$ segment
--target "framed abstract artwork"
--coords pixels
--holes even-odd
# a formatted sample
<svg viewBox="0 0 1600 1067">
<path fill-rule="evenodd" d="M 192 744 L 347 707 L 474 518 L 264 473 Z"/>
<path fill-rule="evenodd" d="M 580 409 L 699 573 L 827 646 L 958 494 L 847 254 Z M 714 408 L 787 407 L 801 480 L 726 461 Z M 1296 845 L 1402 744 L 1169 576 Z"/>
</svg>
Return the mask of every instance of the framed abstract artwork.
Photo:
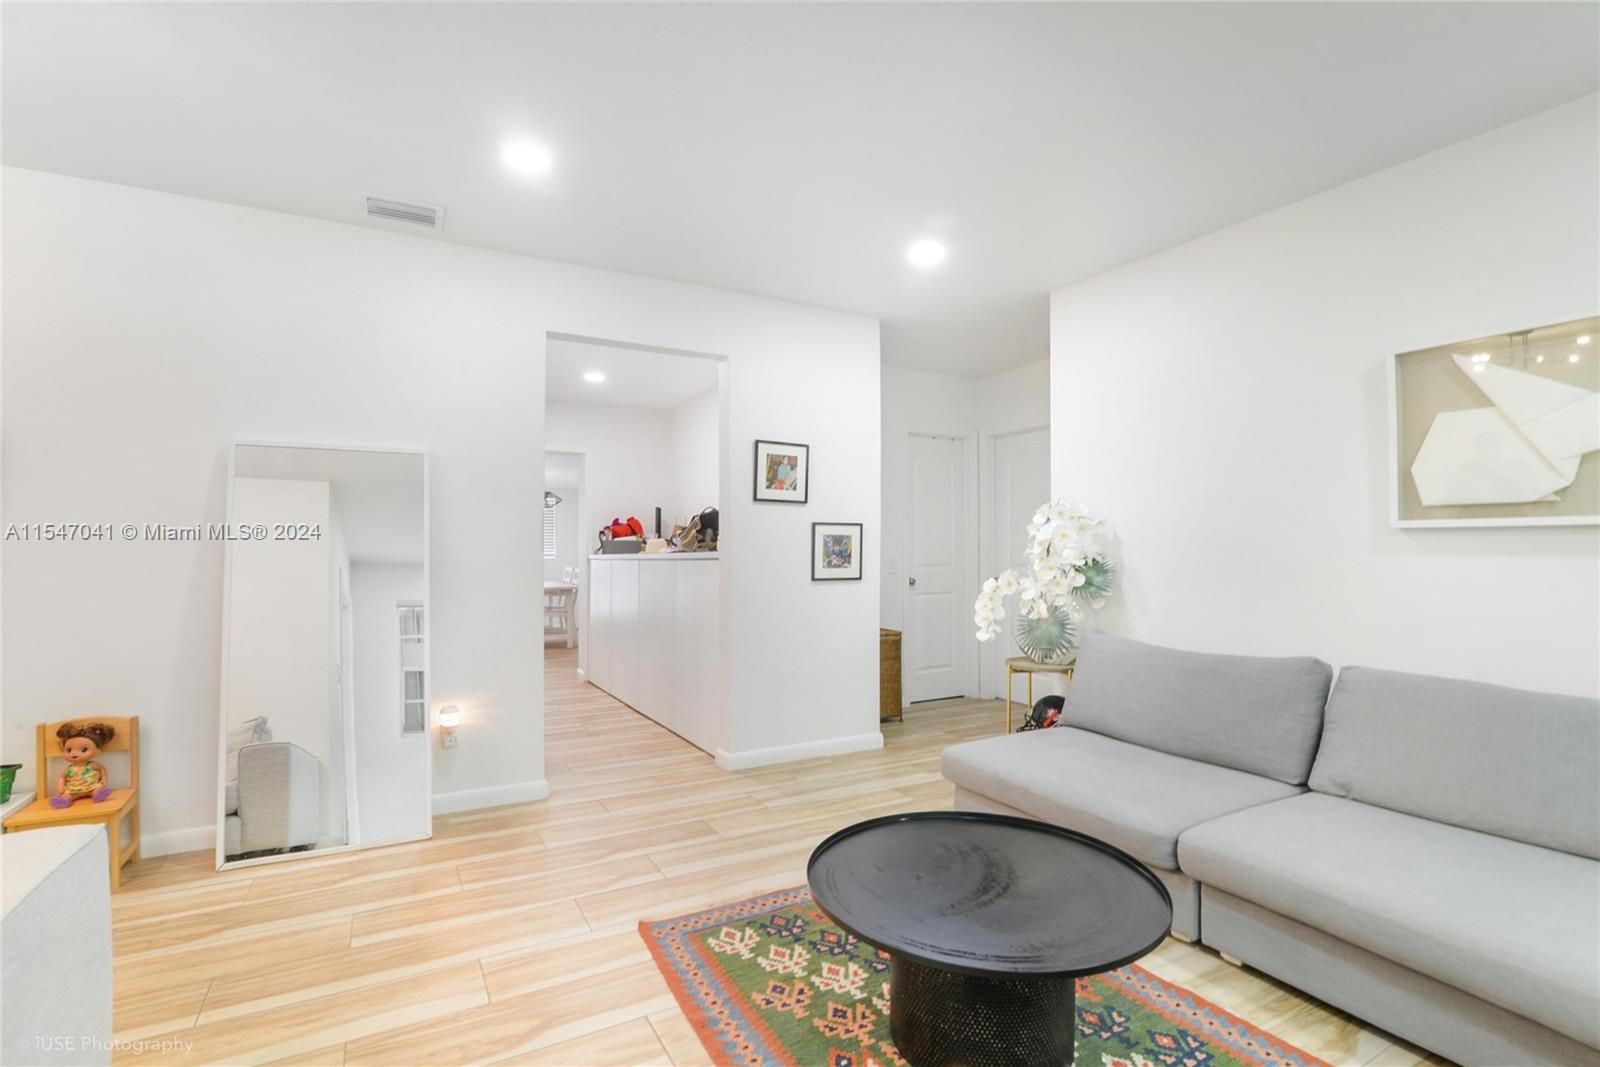
<svg viewBox="0 0 1600 1067">
<path fill-rule="evenodd" d="M 808 498 L 809 466 L 809 446 L 802 444 L 757 440 L 755 444 L 754 501 L 806 503 Z"/>
<path fill-rule="evenodd" d="M 1600 315 L 1402 353 L 1393 357 L 1390 397 L 1391 471 L 1391 522 L 1397 528 L 1600 524 Z"/>
<path fill-rule="evenodd" d="M 812 577 L 813 581 L 861 580 L 862 575 L 863 525 L 859 523 L 812 523 Z"/>
</svg>

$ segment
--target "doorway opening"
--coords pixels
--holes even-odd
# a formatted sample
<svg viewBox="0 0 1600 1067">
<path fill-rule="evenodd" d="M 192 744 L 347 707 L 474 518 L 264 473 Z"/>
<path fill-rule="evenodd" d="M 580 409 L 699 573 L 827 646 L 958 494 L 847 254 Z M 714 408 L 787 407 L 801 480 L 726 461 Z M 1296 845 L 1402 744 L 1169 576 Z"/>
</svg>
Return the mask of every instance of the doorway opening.
<svg viewBox="0 0 1600 1067">
<path fill-rule="evenodd" d="M 578 598 L 586 540 L 582 532 L 583 489 L 585 454 L 577 452 L 546 451 L 544 458 L 544 492 L 542 522 L 545 644 L 575 649 L 579 646 Z"/>
<path fill-rule="evenodd" d="M 711 753 L 725 736 L 727 583 L 719 549 L 728 538 L 720 520 L 727 465 L 727 363 L 723 357 L 552 332 L 546 339 L 544 603 L 548 671 L 573 674 L 547 679 L 547 687 L 594 687 Z"/>
</svg>

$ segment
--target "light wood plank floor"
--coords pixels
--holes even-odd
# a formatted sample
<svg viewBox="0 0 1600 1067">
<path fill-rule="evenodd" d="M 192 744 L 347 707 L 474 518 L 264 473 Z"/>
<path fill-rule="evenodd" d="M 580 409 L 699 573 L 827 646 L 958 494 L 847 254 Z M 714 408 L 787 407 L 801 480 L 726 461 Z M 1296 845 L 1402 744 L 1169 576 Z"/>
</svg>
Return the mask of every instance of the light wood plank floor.
<svg viewBox="0 0 1600 1067">
<path fill-rule="evenodd" d="M 485 1063 L 558 1065 L 705 1064 L 706 1056 L 637 937 L 636 923 L 803 883 L 803 861 L 821 837 L 871 814 L 950 807 L 953 790 L 938 776 L 938 752 L 953 742 L 999 732 L 1004 715 L 996 702 L 954 701 L 919 706 L 886 730 L 884 750 L 735 773 L 720 771 L 709 757 L 576 678 L 574 651 L 550 648 L 547 654 L 547 767 L 553 795 L 545 802 L 439 817 L 431 841 L 217 874 L 209 850 L 134 864 L 113 901 L 118 1063 L 470 1064 Z M 1168 941 L 1144 965 L 1335 1064 L 1402 1067 L 1420 1062 L 1418 1052 L 1199 948 Z"/>
</svg>

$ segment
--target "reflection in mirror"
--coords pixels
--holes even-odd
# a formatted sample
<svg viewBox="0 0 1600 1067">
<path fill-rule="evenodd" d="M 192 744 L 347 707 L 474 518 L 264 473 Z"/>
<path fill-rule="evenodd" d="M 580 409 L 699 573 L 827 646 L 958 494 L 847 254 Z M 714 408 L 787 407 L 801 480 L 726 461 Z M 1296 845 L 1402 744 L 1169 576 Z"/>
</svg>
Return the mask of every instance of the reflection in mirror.
<svg viewBox="0 0 1600 1067">
<path fill-rule="evenodd" d="M 431 823 L 428 718 L 425 472 L 421 453 L 238 444 L 233 451 L 226 589 L 219 864 L 279 858 L 335 848 L 360 847 L 429 836 Z"/>
</svg>

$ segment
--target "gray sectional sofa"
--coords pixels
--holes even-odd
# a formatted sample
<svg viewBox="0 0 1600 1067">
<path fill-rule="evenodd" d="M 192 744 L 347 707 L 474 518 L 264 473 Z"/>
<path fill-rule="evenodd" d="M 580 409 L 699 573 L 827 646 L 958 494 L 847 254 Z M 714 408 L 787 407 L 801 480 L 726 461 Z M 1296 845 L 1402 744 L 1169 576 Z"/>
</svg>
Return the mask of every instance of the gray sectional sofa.
<svg viewBox="0 0 1600 1067">
<path fill-rule="evenodd" d="M 954 784 L 957 808 L 1019 814 L 1083 831 L 1120 847 L 1150 866 L 1173 894 L 1175 936 L 1202 942 L 1416 1044 L 1467 1064 L 1600 1066 L 1600 701 L 1357 667 L 1334 671 L 1322 661 L 1213 655 L 1162 648 L 1103 633 L 1086 634 L 1059 728 L 957 744 L 943 753 L 943 774 Z"/>
</svg>

